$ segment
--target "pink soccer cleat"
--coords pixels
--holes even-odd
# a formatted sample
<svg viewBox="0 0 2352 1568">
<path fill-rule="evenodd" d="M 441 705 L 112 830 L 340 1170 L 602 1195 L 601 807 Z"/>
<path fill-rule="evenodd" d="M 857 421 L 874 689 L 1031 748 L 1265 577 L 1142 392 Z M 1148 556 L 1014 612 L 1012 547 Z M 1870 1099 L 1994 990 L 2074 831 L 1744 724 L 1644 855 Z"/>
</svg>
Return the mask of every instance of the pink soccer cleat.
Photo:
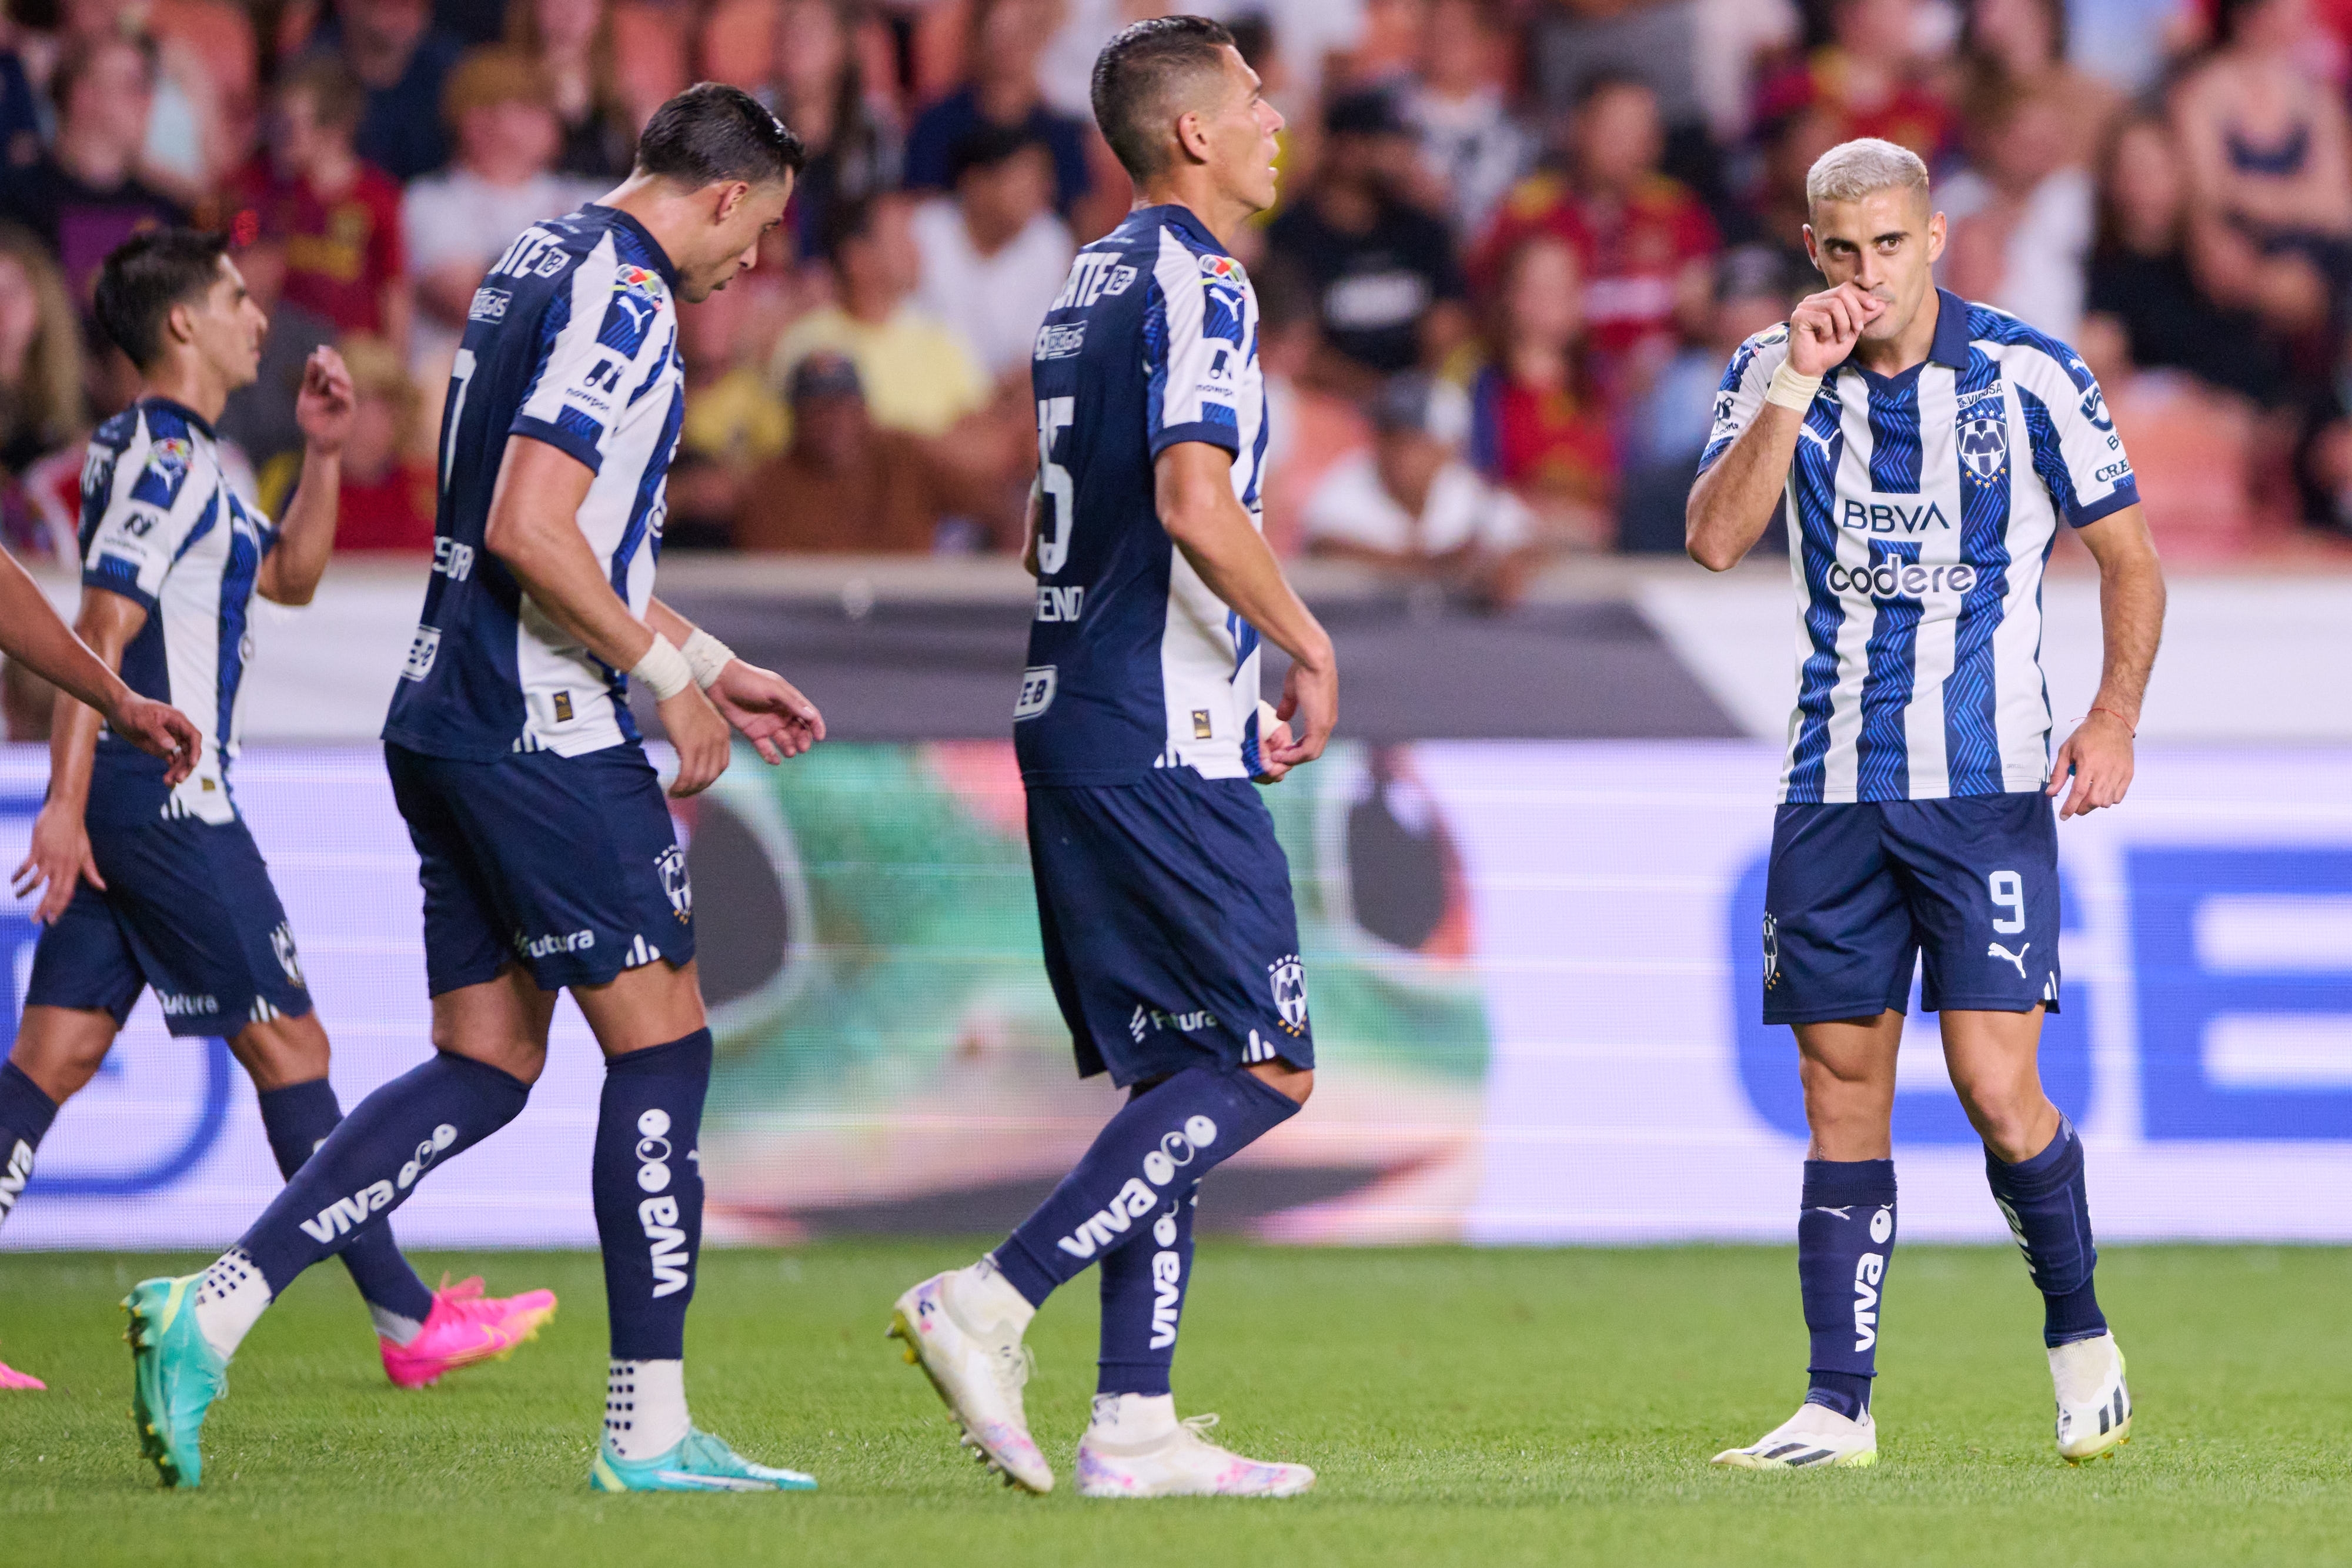
<svg viewBox="0 0 2352 1568">
<path fill-rule="evenodd" d="M 434 1305 L 418 1335 L 404 1346 L 385 1339 L 379 1340 L 388 1377 L 397 1387 L 415 1388 L 429 1385 L 449 1372 L 508 1355 L 520 1344 L 532 1338 L 556 1312 L 557 1300 L 551 1291 L 537 1290 L 509 1298 L 487 1298 L 479 1276 L 449 1286 L 445 1276 L 444 1286 L 434 1292 Z"/>
<path fill-rule="evenodd" d="M 37 1377 L 15 1370 L 4 1363 L 0 1363 L 0 1390 L 42 1391 L 46 1389 L 46 1385 Z"/>
</svg>

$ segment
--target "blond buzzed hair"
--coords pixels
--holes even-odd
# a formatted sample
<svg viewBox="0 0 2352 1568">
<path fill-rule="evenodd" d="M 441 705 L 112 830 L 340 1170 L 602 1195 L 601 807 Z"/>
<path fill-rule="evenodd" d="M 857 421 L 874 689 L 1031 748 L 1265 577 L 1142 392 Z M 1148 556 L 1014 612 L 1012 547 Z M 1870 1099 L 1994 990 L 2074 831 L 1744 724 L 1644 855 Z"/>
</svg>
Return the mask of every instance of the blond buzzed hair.
<svg viewBox="0 0 2352 1568">
<path fill-rule="evenodd" d="M 1918 155 L 1900 145 L 1874 137 L 1844 141 L 1824 152 L 1811 166 L 1806 178 L 1806 195 L 1809 215 L 1823 201 L 1853 202 L 1885 189 L 1913 189 L 1926 201 L 1929 184 L 1928 170 Z"/>
</svg>

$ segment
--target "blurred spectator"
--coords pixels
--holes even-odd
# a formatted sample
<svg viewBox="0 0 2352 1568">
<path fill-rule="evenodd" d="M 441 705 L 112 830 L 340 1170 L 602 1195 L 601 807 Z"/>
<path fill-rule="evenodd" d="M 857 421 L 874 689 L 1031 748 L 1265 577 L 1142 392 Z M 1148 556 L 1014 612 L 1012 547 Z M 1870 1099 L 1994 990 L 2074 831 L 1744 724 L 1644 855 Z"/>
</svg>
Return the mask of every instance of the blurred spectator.
<svg viewBox="0 0 2352 1568">
<path fill-rule="evenodd" d="M 1685 548 L 1685 509 L 1697 465 L 1713 429 L 1717 396 L 1727 365 L 1743 340 L 1786 319 L 1794 297 L 1808 290 L 1783 255 L 1769 246 L 1750 246 L 1727 253 L 1719 264 L 1713 311 L 1706 337 L 1686 345 L 1662 371 L 1646 396 L 1625 423 L 1617 535 L 1618 549 L 1627 553 L 1681 554 Z M 1765 535 L 1766 547 L 1785 549 L 1785 537 L 1777 517 Z"/>
<path fill-rule="evenodd" d="M 352 137 L 365 105 L 365 89 L 340 59 L 321 55 L 301 64 L 278 84 L 269 146 L 241 172 L 230 188 L 231 235 L 247 245 L 257 239 L 284 245 L 284 299 L 322 316 L 340 331 L 370 333 L 406 349 L 410 305 L 401 228 L 401 190 L 387 175 L 357 156 Z"/>
<path fill-rule="evenodd" d="M 1720 246 L 1716 225 L 1692 191 L 1657 171 L 1664 141 L 1654 92 L 1638 79 L 1611 75 L 1591 80 L 1570 122 L 1567 172 L 1535 174 L 1513 191 L 1481 248 L 1480 271 L 1488 272 L 1531 234 L 1549 233 L 1570 242 L 1582 263 L 1584 321 L 1591 333 L 1599 386 L 1611 401 L 1631 395 L 1674 348 L 1679 329 L 1693 336 L 1704 330 L 1712 290 L 1712 258 Z"/>
<path fill-rule="evenodd" d="M 155 50 L 151 41 L 113 37 L 72 45 L 61 57 L 50 81 L 60 116 L 56 138 L 42 158 L 0 183 L 0 215 L 26 228 L 48 245 L 62 265 L 69 289 L 86 317 L 97 271 L 110 250 L 138 232 L 184 222 L 184 209 L 133 172 L 147 132 L 156 73 Z"/>
<path fill-rule="evenodd" d="M 1709 134 L 1717 147 L 1730 148 L 1746 144 L 1754 128 L 1755 91 L 1759 60 L 1793 46 L 1801 35 L 1802 19 L 1793 0 L 1695 0 L 1693 22 L 1694 44 L 1690 70 Z"/>
<path fill-rule="evenodd" d="M 1441 192 L 1457 234 L 1467 237 L 1482 232 L 1498 203 L 1532 164 L 1536 141 L 1513 114 L 1503 90 L 1505 39 L 1497 0 L 1432 0 L 1426 14 L 1418 73 L 1405 93 L 1402 109 L 1419 139 L 1422 159 Z"/>
<path fill-rule="evenodd" d="M 561 129 L 561 143 L 554 167 L 558 172 L 614 184 L 625 176 L 633 165 L 636 131 L 641 120 L 623 99 L 615 69 L 614 28 L 608 0 L 512 0 L 506 16 L 505 40 L 538 58 Z"/>
<path fill-rule="evenodd" d="M 1465 284 L 1445 222 L 1402 199 L 1415 178 L 1418 152 L 1411 132 L 1389 95 L 1367 92 L 1335 99 L 1326 111 L 1323 161 L 1300 198 L 1286 204 L 1267 232 L 1268 256 L 1295 267 L 1315 290 L 1328 373 L 1339 382 L 1362 385 L 1420 364 L 1435 364 L 1468 334 Z"/>
<path fill-rule="evenodd" d="M 452 153 L 443 115 L 444 89 L 465 47 L 460 38 L 434 26 L 428 0 L 337 0 L 336 14 L 319 28 L 314 41 L 320 49 L 340 54 L 368 89 L 368 106 L 355 135 L 359 154 L 404 183 L 444 166 Z"/>
<path fill-rule="evenodd" d="M 1764 79 L 1759 89 L 1758 117 L 1768 124 L 1803 107 L 1820 108 L 1832 118 L 1832 143 L 1861 137 L 1879 137 L 1910 149 L 1933 165 L 1949 150 L 1955 128 L 1950 109 L 1927 76 L 1918 52 L 1924 31 L 1918 0 L 1831 0 L 1831 42 Z"/>
<path fill-rule="evenodd" d="M 48 41 L 34 34 L 8 15 L 7 8 L 0 8 L 0 179 L 38 160 L 42 150 L 42 107 L 26 56 L 28 47 L 39 48 Z"/>
<path fill-rule="evenodd" d="M 850 0 L 782 0 L 775 17 L 771 84 L 757 96 L 799 134 L 810 156 L 796 182 L 791 213 L 798 255 L 804 259 L 819 257 L 828 213 L 839 203 L 860 201 L 897 185 L 903 156 L 902 140 L 887 106 L 869 93 L 853 32 Z"/>
<path fill-rule="evenodd" d="M 1304 549 L 1302 508 L 1333 462 L 1369 443 L 1369 430 L 1357 400 L 1321 384 L 1313 373 L 1319 349 L 1315 291 L 1294 266 L 1276 258 L 1252 271 L 1259 318 L 1259 362 L 1265 387 L 1267 445 L 1264 462 L 1263 532 L 1270 546 L 1285 559 Z"/>
<path fill-rule="evenodd" d="M 1958 95 L 1971 123 L 1979 120 L 1984 110 L 1997 106 L 2002 94 L 2039 93 L 2056 104 L 2064 116 L 2065 162 L 2087 167 L 2098 154 L 2108 127 L 2123 106 L 2121 97 L 2110 83 L 2074 66 L 2068 58 L 2068 18 L 2065 0 L 1977 0 L 1965 13 L 1960 39 L 1960 89 Z"/>
<path fill-rule="evenodd" d="M 2212 297 L 2192 264 L 2186 180 L 2169 128 L 2159 119 L 2143 118 L 2126 123 L 2112 140 L 2103 170 L 2101 214 L 2089 269 L 2086 308 L 2122 332 L 2121 350 L 2137 368 L 2181 370 L 2211 385 L 2236 392 L 2262 404 L 2276 403 L 2284 394 L 2284 374 L 2277 353 L 2252 311 L 2227 307 Z"/>
<path fill-rule="evenodd" d="M 436 497 L 435 470 L 414 455 L 421 400 L 399 354 L 383 340 L 364 334 L 344 338 L 340 348 L 352 374 L 355 396 L 354 420 L 343 454 L 334 546 L 338 552 L 428 552 L 434 548 Z M 258 497 L 264 511 L 277 516 L 290 497 L 299 476 L 302 455 L 296 447 L 260 469 Z"/>
<path fill-rule="evenodd" d="M 921 260 L 917 306 L 963 335 L 992 378 L 1018 373 L 1024 386 L 1038 325 L 1068 275 L 1076 249 L 1067 227 L 1050 209 L 1053 172 L 1049 149 L 1025 128 L 986 126 L 969 134 L 952 156 L 954 196 L 925 202 L 913 212 L 909 225 Z"/>
<path fill-rule="evenodd" d="M 297 398 L 305 365 L 313 349 L 336 342 L 336 324 L 311 308 L 283 297 L 289 269 L 288 240 L 265 236 L 237 251 L 235 258 L 251 297 L 268 319 L 254 382 L 231 392 L 215 430 L 243 451 L 257 471 L 267 476 L 273 463 L 290 455 L 293 466 L 286 472 L 285 487 L 289 495 L 306 441 L 295 418 Z"/>
<path fill-rule="evenodd" d="M 770 366 L 771 384 L 783 389 L 802 359 L 821 349 L 845 353 L 857 368 L 863 399 L 876 423 L 885 429 L 936 437 L 986 406 L 992 394 L 989 381 L 964 339 L 910 303 L 920 278 L 920 256 L 911 235 L 909 198 L 887 192 L 865 202 L 838 206 L 829 219 L 826 251 L 835 287 L 836 300 L 801 318 L 778 341 Z"/>
<path fill-rule="evenodd" d="M 995 501 L 993 473 L 958 459 L 958 445 L 881 427 L 869 411 L 856 365 L 845 354 L 821 350 L 801 359 L 788 382 L 793 433 L 789 447 L 754 471 L 737 516 L 735 544 L 744 550 L 884 553 L 929 553 L 950 517 L 988 511 Z"/>
<path fill-rule="evenodd" d="M 0 225 L 0 539 L 13 554 L 36 559 L 72 560 L 76 554 L 71 519 L 43 509 L 26 478 L 46 457 L 76 452 L 86 427 L 82 382 L 81 329 L 62 278 L 41 242 L 21 228 Z"/>
<path fill-rule="evenodd" d="M 2242 230 L 2263 253 L 2299 253 L 2327 279 L 2332 295 L 2352 281 L 2352 156 L 2347 156 L 2347 115 L 2341 101 L 2314 70 L 2315 37 L 2305 0 L 2222 0 L 2217 11 L 2221 47 L 2180 83 L 2173 102 L 2176 127 L 2187 156 L 2192 203 Z"/>
<path fill-rule="evenodd" d="M 468 46 L 499 41 L 505 28 L 511 26 L 513 12 L 527 5 L 529 0 L 434 0 L 432 10 L 434 24 Z"/>
<path fill-rule="evenodd" d="M 1798 275 L 1809 277 L 1816 275 L 1802 236 L 1810 215 L 1805 194 L 1807 176 L 1813 162 L 1838 142 L 1834 118 L 1819 107 L 1806 106 L 1789 112 L 1765 127 L 1758 173 L 1747 208 L 1737 214 L 1736 241 L 1769 245 Z"/>
<path fill-rule="evenodd" d="M 1946 286 L 1962 297 L 1992 304 L 2065 342 L 2074 339 L 2083 309 L 2084 267 L 2094 228 L 2095 193 L 2089 172 L 2071 161 L 2074 125 L 2067 105 L 2049 88 L 1996 88 L 1968 131 L 1974 157 L 1970 167 L 1941 184 L 1936 198 L 1950 222 L 1948 247 L 1937 269 Z"/>
<path fill-rule="evenodd" d="M 527 225 L 539 219 L 561 215 L 604 192 L 601 183 L 551 172 L 562 135 L 544 75 L 534 57 L 509 46 L 489 46 L 471 52 L 448 78 L 445 112 L 457 135 L 457 157 L 452 169 L 411 183 L 403 207 L 403 229 L 420 308 L 411 355 L 423 383 L 433 384 L 461 335 L 475 291 L 488 267 Z"/>
<path fill-rule="evenodd" d="M 201 15 L 173 19 L 199 25 L 185 31 L 149 31 L 144 0 L 63 0 L 58 8 L 60 44 L 67 48 L 104 40 L 148 40 L 154 47 L 152 107 L 139 163 L 141 176 L 175 199 L 192 204 L 210 189 L 215 174 L 234 163 L 241 149 L 232 144 L 222 112 L 222 93 L 207 54 L 193 45 L 193 37 L 220 32 L 232 58 L 240 41 L 249 52 L 254 39 L 239 8 L 218 0 L 181 0 Z M 241 73 L 243 88 L 249 95 L 254 68 L 248 52 Z"/>
<path fill-rule="evenodd" d="M 964 85 L 927 110 L 917 119 L 906 145 L 905 180 L 910 189 L 945 191 L 952 183 L 951 153 L 965 136 L 985 125 L 1025 129 L 1051 149 L 1055 171 L 1054 207 L 1066 218 L 1093 186 L 1088 162 L 1089 125 L 1074 116 L 1055 110 L 1045 101 L 1038 77 L 1039 60 L 1056 19 L 1051 0 L 974 0 L 971 14 Z"/>
<path fill-rule="evenodd" d="M 1365 561 L 1423 580 L 1435 580 L 1490 607 L 1504 608 L 1518 601 L 1537 557 L 1528 509 L 1508 492 L 1491 486 L 1458 455 L 1470 427 L 1469 400 L 1457 386 L 1423 372 L 1407 372 L 1385 382 L 1372 401 L 1373 444 L 1335 463 L 1307 503 L 1304 520 L 1310 550 L 1315 554 Z"/>
<path fill-rule="evenodd" d="M 1336 76 L 1344 80 L 1349 71 L 1351 57 L 1368 36 L 1368 0 L 1193 0 L 1188 5 L 1150 5 L 1145 15 L 1177 9 L 1207 16 L 1230 26 L 1253 17 L 1264 17 L 1270 26 L 1284 74 L 1301 105 L 1311 105 L 1324 95 L 1326 78 Z"/>
<path fill-rule="evenodd" d="M 1471 454 L 1482 474 L 1514 491 L 1543 517 L 1547 534 L 1588 549 L 1607 546 L 1618 468 L 1608 416 L 1587 363 L 1582 279 L 1574 246 L 1557 235 L 1538 233 L 1521 242 L 1505 260 L 1490 311 L 1489 360 L 1472 384 Z"/>
<path fill-rule="evenodd" d="M 756 310 L 748 292 L 732 285 L 700 302 L 678 307 L 679 350 L 685 371 L 686 407 L 677 458 L 670 473 L 668 489 L 671 527 L 688 525 L 715 546 L 726 544 L 744 482 L 754 466 L 783 450 L 789 433 L 789 418 L 782 401 L 767 386 L 751 335 Z"/>
</svg>

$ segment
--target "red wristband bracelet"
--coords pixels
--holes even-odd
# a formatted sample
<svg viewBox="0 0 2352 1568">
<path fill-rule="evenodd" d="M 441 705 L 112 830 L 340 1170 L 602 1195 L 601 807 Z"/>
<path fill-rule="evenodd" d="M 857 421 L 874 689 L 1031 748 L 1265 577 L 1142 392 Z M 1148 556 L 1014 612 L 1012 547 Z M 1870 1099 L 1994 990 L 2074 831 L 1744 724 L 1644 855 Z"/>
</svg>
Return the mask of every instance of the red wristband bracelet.
<svg viewBox="0 0 2352 1568">
<path fill-rule="evenodd" d="M 2117 710 L 2101 706 L 2094 706 L 2089 711 L 2093 713 L 2105 712 L 2125 723 L 2128 733 L 2136 739 L 2136 728 Z"/>
</svg>

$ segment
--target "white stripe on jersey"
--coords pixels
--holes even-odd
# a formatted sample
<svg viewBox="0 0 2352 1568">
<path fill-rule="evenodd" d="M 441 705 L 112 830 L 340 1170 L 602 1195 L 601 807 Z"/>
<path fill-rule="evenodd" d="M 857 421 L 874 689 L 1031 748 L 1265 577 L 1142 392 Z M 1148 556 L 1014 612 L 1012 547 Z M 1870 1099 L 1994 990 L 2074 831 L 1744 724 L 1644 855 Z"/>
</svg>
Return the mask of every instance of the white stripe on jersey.
<svg viewBox="0 0 2352 1568">
<path fill-rule="evenodd" d="M 1168 609 L 1161 635 L 1160 662 L 1169 743 L 1160 766 L 1192 766 L 1205 779 L 1245 778 L 1242 742 L 1258 703 L 1260 663 L 1255 636 L 1209 588 L 1181 550 L 1171 544 Z M 1257 311 L 1254 290 L 1236 267 L 1241 308 L 1239 346 L 1205 330 L 1210 301 L 1201 257 L 1170 228 L 1161 228 L 1152 277 L 1165 303 L 1167 340 L 1166 377 L 1155 423 L 1159 429 L 1204 422 L 1211 405 L 1232 409 L 1240 444 L 1230 470 L 1234 494 L 1262 529 L 1256 468 L 1265 415 L 1264 384 L 1255 352 Z"/>
</svg>

